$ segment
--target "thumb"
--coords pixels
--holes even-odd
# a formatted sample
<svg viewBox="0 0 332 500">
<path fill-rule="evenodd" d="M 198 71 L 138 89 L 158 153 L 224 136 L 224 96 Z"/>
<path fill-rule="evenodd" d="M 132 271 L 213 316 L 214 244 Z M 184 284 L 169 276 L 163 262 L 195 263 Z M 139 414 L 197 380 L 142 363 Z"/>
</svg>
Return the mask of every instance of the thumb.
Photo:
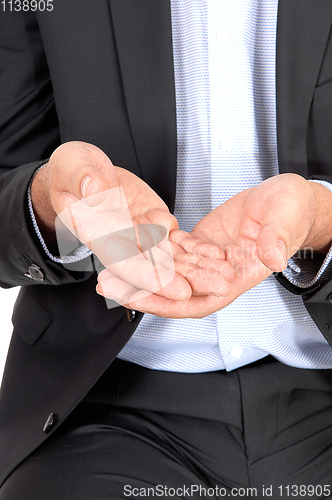
<svg viewBox="0 0 332 500">
<path fill-rule="evenodd" d="M 88 144 L 84 144 L 86 151 L 86 163 L 82 164 L 79 177 L 80 177 L 80 197 L 88 206 L 96 206 L 102 203 L 106 198 L 110 190 L 118 187 L 118 183 L 114 165 L 105 153 L 95 146 Z"/>
<path fill-rule="evenodd" d="M 50 190 L 54 197 L 59 203 L 58 210 L 62 204 L 66 205 L 73 202 L 73 198 L 77 200 L 83 199 L 86 204 L 94 206 L 99 204 L 103 201 L 104 195 L 96 196 L 118 185 L 114 166 L 105 153 L 95 146 L 91 144 L 80 142 L 70 142 L 62 145 L 53 153 L 49 161 L 50 167 Z"/>
<path fill-rule="evenodd" d="M 110 184 L 109 180 L 105 174 L 97 168 L 95 168 L 87 173 L 82 171 L 83 177 L 80 183 L 80 191 L 79 196 L 86 205 L 91 206 L 98 206 L 107 198 L 109 190 L 115 187 L 114 185 Z"/>
<path fill-rule="evenodd" d="M 289 246 L 286 242 L 290 241 L 288 231 L 279 226 L 278 229 L 274 220 L 274 223 L 270 222 L 263 224 L 256 241 L 256 249 L 258 257 L 263 264 L 273 272 L 281 272 L 287 268 L 287 260 L 293 254 L 289 252 Z"/>
</svg>

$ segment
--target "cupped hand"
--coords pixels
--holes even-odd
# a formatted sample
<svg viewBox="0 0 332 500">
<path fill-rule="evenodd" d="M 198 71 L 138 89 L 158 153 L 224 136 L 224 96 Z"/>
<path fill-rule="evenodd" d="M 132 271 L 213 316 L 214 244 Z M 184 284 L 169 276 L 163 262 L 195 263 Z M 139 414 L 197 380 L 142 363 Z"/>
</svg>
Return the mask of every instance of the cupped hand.
<svg viewBox="0 0 332 500">
<path fill-rule="evenodd" d="M 310 182 L 295 174 L 284 174 L 269 179 L 254 187 L 239 193 L 204 217 L 195 227 L 189 237 L 181 231 L 172 231 L 170 239 L 187 253 L 195 250 L 195 244 L 214 244 L 223 249 L 225 260 L 231 267 L 235 273 L 230 285 L 229 293 L 223 296 L 209 295 L 194 295 L 188 300 L 184 302 L 171 301 L 151 294 L 138 300 L 132 300 L 128 303 L 130 307 L 160 316 L 177 318 L 192 317 L 203 317 L 225 307 L 239 296 L 258 284 L 273 273 L 282 271 L 286 268 L 288 259 L 298 250 L 305 247 L 321 253 L 331 244 L 332 222 L 330 215 L 332 208 L 332 194 L 322 185 Z"/>
<path fill-rule="evenodd" d="M 55 226 L 63 230 L 63 224 L 83 243 L 88 246 L 106 268 L 116 279 L 117 284 L 122 281 L 136 290 L 143 290 L 146 296 L 152 293 L 170 300 L 181 301 L 189 299 L 193 292 L 203 291 L 207 293 L 211 291 L 205 284 L 204 276 L 206 271 L 202 270 L 201 278 L 193 281 L 198 287 L 191 286 L 191 280 L 185 278 L 185 274 L 190 274 L 187 268 L 195 264 L 182 261 L 179 255 L 176 270 L 174 265 L 173 252 L 185 255 L 184 250 L 168 241 L 169 232 L 178 228 L 178 223 L 159 196 L 143 181 L 129 171 L 113 165 L 108 157 L 98 148 L 90 144 L 79 142 L 70 142 L 62 145 L 53 153 L 47 165 L 38 172 L 33 181 L 31 192 L 34 212 L 45 237 L 51 245 L 55 238 Z M 228 282 L 226 278 L 216 283 L 216 293 L 228 293 Z M 58 248 L 66 247 L 67 232 L 58 231 Z M 228 270 L 228 274 L 232 274 L 231 267 L 222 260 Z"/>
</svg>

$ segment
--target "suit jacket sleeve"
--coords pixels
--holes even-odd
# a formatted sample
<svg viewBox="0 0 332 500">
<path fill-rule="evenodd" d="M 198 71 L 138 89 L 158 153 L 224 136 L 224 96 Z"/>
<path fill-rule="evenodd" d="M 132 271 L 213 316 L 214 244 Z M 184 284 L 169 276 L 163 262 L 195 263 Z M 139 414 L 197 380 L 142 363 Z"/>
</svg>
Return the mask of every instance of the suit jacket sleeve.
<svg viewBox="0 0 332 500">
<path fill-rule="evenodd" d="M 51 261 L 45 254 L 36 236 L 30 220 L 27 204 L 27 190 L 34 172 L 60 143 L 59 126 L 53 98 L 52 86 L 38 27 L 33 13 L 26 12 L 20 17 L 16 12 L 0 17 L 0 30 L 2 38 L 0 49 L 0 59 L 2 66 L 0 85 L 0 212 L 1 216 L 0 233 L 0 287 L 6 287 L 38 283 L 55 284 L 71 283 L 86 277 L 80 274 L 67 272 L 62 266 Z M 28 276 L 30 265 L 37 266 L 43 279 L 36 282 Z"/>
</svg>

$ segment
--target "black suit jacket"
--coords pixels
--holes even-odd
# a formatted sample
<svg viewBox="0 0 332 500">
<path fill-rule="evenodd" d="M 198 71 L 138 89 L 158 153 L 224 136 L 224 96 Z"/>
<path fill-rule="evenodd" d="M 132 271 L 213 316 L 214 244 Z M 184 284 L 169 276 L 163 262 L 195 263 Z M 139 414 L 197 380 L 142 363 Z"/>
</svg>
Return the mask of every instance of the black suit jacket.
<svg viewBox="0 0 332 500">
<path fill-rule="evenodd" d="M 0 482 L 4 480 L 13 468 L 58 427 L 106 369 L 133 332 L 141 316 L 130 323 L 123 308 L 107 309 L 104 299 L 94 292 L 96 277 L 94 273 L 71 272 L 48 259 L 34 234 L 26 207 L 27 190 L 31 176 L 43 158 L 47 158 L 62 141 L 79 140 L 93 143 L 105 151 L 115 163 L 139 175 L 173 208 L 175 195 L 176 143 L 175 97 L 169 0 L 101 0 L 97 3 L 90 0 L 56 0 L 53 12 L 2 12 L 0 19 L 0 202 L 0 286 L 23 285 L 13 313 L 14 329 L 0 395 Z M 279 0 L 277 56 L 277 110 L 280 171 L 332 180 L 332 45 L 331 40 L 332 6 L 330 0 Z M 306 291 L 294 289 L 280 276 L 282 283 L 296 293 L 303 293 L 305 304 L 326 338 L 332 343 L 329 327 L 332 317 L 332 308 L 329 298 L 332 288 L 332 282 L 328 281 Z M 33 282 L 26 274 L 33 263 L 40 267 L 44 275 L 43 282 Z"/>
</svg>

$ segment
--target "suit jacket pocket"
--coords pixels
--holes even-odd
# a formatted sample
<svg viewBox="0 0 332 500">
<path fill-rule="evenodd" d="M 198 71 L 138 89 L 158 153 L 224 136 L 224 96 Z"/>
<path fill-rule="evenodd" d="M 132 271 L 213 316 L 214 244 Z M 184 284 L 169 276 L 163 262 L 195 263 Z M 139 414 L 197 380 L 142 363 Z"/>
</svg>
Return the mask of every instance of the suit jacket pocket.
<svg viewBox="0 0 332 500">
<path fill-rule="evenodd" d="M 18 334 L 22 339 L 23 341 L 32 346 L 36 343 L 46 330 L 53 320 L 52 316 L 44 308 L 29 290 L 27 287 L 21 289 L 14 307 L 12 318 L 14 329 L 14 333 Z"/>
</svg>

